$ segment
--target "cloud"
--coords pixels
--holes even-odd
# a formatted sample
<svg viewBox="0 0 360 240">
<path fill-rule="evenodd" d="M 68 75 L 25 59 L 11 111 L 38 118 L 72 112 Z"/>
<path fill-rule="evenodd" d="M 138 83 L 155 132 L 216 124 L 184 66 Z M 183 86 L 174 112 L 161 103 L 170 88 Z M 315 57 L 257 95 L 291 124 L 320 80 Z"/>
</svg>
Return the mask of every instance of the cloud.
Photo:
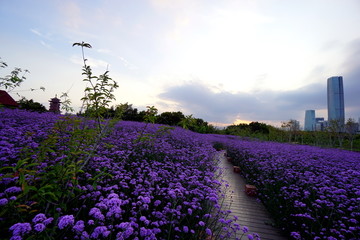
<svg viewBox="0 0 360 240">
<path fill-rule="evenodd" d="M 273 107 L 265 107 L 263 100 L 256 95 L 244 92 L 234 93 L 223 91 L 217 92 L 213 92 L 209 87 L 202 83 L 189 82 L 180 86 L 174 86 L 167 89 L 159 95 L 162 100 L 176 102 L 183 109 L 196 117 L 200 117 L 207 121 L 214 122 L 232 123 L 237 119 L 247 120 L 256 117 L 257 112 L 265 115 L 270 112 Z"/>
<path fill-rule="evenodd" d="M 103 60 L 99 59 L 95 59 L 90 57 L 86 57 L 87 61 L 86 64 L 90 66 L 92 68 L 100 68 L 100 70 L 105 70 L 109 68 L 110 64 L 107 62 Z M 72 56 L 70 59 L 70 61 L 78 65 L 81 65 L 81 67 L 84 63 L 82 58 L 78 56 Z"/>
<path fill-rule="evenodd" d="M 291 91 L 265 91 L 265 90 L 249 93 L 243 92 L 231 93 L 226 91 L 214 92 L 204 84 L 189 82 L 183 85 L 170 87 L 158 96 L 163 100 L 175 102 L 183 109 L 187 112 L 192 114 L 196 117 L 202 118 L 206 121 L 230 124 L 238 120 L 247 121 L 257 121 L 269 123 L 276 125 L 283 121 L 294 119 L 302 121 L 304 116 L 305 110 L 310 109 L 322 109 L 326 108 L 326 83 L 316 83 Z"/>
</svg>

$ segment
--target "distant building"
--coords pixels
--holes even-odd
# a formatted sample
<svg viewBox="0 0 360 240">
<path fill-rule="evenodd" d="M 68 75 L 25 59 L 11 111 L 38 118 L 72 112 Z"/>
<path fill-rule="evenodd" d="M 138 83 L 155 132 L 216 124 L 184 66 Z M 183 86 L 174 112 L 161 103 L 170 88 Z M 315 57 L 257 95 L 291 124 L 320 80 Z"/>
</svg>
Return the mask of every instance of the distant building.
<svg viewBox="0 0 360 240">
<path fill-rule="evenodd" d="M 52 112 L 57 113 L 55 114 L 60 114 L 60 103 L 61 103 L 60 99 L 56 98 L 58 97 L 56 95 L 55 98 L 53 98 L 49 101 L 50 103 L 49 111 Z"/>
<path fill-rule="evenodd" d="M 330 125 L 333 121 L 337 121 L 338 126 L 340 127 L 339 131 L 343 131 L 344 126 L 345 122 L 344 103 L 343 79 L 342 76 L 334 76 L 336 77 L 331 77 L 327 79 L 327 93 L 328 115 L 328 121 Z"/>
<path fill-rule="evenodd" d="M 305 119 L 304 130 L 307 131 L 315 131 L 316 123 L 315 114 L 315 110 L 306 110 L 305 115 Z"/>
<path fill-rule="evenodd" d="M 315 122 L 316 122 L 315 126 L 315 130 L 318 131 L 324 131 L 327 126 L 327 121 L 325 121 L 323 117 L 319 118 L 315 118 Z"/>
<path fill-rule="evenodd" d="M 19 105 L 6 91 L 2 90 L 0 90 L 0 105 L 2 105 L 6 107 L 10 107 L 14 108 L 15 106 L 15 108 L 19 106 Z"/>
</svg>

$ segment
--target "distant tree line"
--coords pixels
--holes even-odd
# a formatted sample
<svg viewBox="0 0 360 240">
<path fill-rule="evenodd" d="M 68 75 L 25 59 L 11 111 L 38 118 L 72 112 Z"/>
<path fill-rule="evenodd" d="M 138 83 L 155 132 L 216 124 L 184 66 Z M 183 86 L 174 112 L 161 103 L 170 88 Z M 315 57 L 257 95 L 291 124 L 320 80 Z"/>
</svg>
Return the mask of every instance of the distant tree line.
<svg viewBox="0 0 360 240">
<path fill-rule="evenodd" d="M 339 126 L 339 122 L 331 121 L 324 131 L 301 131 L 296 120 L 290 120 L 282 123 L 281 127 L 275 127 L 264 123 L 254 122 L 247 124 L 230 125 L 220 132 L 221 134 L 236 135 L 244 138 L 268 141 L 285 142 L 297 144 L 301 144 L 332 148 L 340 148 L 350 150 L 360 151 L 360 141 L 359 126 L 354 119 L 349 118 L 346 122 L 344 126 Z"/>
<path fill-rule="evenodd" d="M 171 126 L 179 126 L 189 130 L 201 133 L 218 133 L 218 129 L 212 125 L 200 118 L 196 118 L 191 115 L 185 116 L 181 111 L 173 112 L 167 112 L 169 111 L 156 115 L 155 123 L 159 124 L 163 124 Z M 129 121 L 136 121 L 141 122 L 145 121 L 146 110 L 140 111 L 131 104 L 125 103 L 105 109 L 102 113 L 102 118 L 118 118 L 122 120 Z M 86 111 L 83 113 L 78 113 L 78 115 L 88 115 Z"/>
<path fill-rule="evenodd" d="M 332 121 L 324 131 L 301 131 L 295 120 L 290 120 L 282 123 L 281 127 L 277 127 L 256 121 L 248 124 L 244 123 L 230 125 L 222 129 L 217 128 L 200 118 L 196 118 L 191 115 L 186 116 L 181 111 L 167 112 L 156 115 L 155 119 L 155 123 L 173 126 L 179 126 L 192 131 L 200 133 L 210 133 L 217 134 L 234 135 L 249 139 L 269 141 L 285 142 L 310 145 L 333 148 L 333 147 L 346 149 L 360 151 L 360 136 L 358 133 L 358 124 L 352 119 L 348 119 L 343 127 L 343 131 L 339 131 L 338 123 Z M 102 110 L 102 117 L 107 119 L 116 118 L 127 121 L 132 121 L 145 122 L 146 110 L 140 111 L 131 104 L 125 103 Z M 46 112 L 47 110 L 43 105 L 30 99 L 23 98 L 18 101 L 20 109 L 39 112 Z M 86 112 L 82 113 L 78 113 L 79 116 L 87 116 Z"/>
</svg>

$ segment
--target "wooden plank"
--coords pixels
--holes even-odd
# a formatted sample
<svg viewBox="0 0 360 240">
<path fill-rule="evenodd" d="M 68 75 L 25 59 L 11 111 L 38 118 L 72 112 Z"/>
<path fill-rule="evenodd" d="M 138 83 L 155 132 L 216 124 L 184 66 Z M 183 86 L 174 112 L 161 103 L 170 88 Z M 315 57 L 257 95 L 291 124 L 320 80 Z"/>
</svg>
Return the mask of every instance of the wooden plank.
<svg viewBox="0 0 360 240">
<path fill-rule="evenodd" d="M 224 155 L 224 151 L 218 153 L 217 157 L 219 160 L 219 164 L 223 172 L 223 176 L 222 177 L 229 185 L 226 190 L 225 198 L 220 202 L 225 210 L 227 209 L 232 210 L 228 217 L 233 220 L 233 216 L 237 216 L 238 220 L 236 221 L 239 225 L 248 227 L 249 232 L 243 235 L 235 236 L 239 239 L 248 239 L 247 234 L 257 233 L 262 240 L 285 240 L 287 239 L 280 230 L 276 228 L 272 225 L 274 222 L 264 206 L 257 198 L 246 195 L 245 190 L 245 181 L 240 174 L 233 171 L 233 165 L 228 161 Z M 231 239 L 236 239 L 235 237 Z"/>
</svg>

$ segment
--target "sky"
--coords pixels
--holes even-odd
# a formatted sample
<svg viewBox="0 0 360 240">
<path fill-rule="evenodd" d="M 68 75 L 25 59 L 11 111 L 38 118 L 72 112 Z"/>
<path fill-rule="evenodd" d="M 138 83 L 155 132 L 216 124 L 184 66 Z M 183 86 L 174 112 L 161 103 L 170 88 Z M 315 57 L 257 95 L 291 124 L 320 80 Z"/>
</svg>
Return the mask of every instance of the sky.
<svg viewBox="0 0 360 240">
<path fill-rule="evenodd" d="M 220 126 L 257 121 L 277 126 L 291 119 L 299 120 L 302 125 L 305 117 L 305 110 L 312 109 L 316 111 L 316 117 L 327 117 L 326 80 L 332 76 L 344 76 L 345 117 L 358 120 L 360 116 L 360 1 L 356 0 L 159 0 L 0 0 L 0 16 L 2 20 L 0 35 L 0 57 L 9 67 L 0 69 L 0 77 L 6 76 L 15 67 L 29 70 L 24 83 L 9 94 L 17 101 L 22 96 L 41 103 L 48 108 L 50 98 L 67 93 L 75 110 L 79 110 L 86 85 L 83 80 L 81 47 L 71 47 L 74 42 L 86 42 L 92 45 L 92 49 L 85 49 L 85 56 L 95 75 L 101 75 L 108 69 L 110 77 L 118 83 L 119 87 L 115 92 L 116 100 L 111 105 L 129 103 L 139 110 L 145 110 L 147 106 L 154 106 L 161 112 L 180 112 L 206 121 L 216 126 Z M 41 87 L 45 87 L 45 91 L 33 90 Z"/>
</svg>

